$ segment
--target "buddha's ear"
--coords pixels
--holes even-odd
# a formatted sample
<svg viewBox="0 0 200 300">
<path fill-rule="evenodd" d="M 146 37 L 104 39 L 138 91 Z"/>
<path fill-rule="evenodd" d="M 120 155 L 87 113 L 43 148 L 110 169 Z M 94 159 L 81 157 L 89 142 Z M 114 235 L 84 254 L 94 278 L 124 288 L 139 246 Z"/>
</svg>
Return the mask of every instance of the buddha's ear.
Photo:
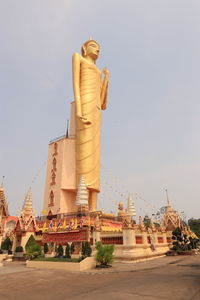
<svg viewBox="0 0 200 300">
<path fill-rule="evenodd" d="M 81 49 L 82 56 L 86 56 L 86 48 L 84 44 Z"/>
</svg>

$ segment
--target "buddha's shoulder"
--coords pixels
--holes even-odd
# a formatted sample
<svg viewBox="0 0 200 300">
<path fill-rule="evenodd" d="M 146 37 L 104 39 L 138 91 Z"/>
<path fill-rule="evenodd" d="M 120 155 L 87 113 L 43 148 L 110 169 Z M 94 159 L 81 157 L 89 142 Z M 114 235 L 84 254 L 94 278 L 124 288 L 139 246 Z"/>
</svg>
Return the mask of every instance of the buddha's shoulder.
<svg viewBox="0 0 200 300">
<path fill-rule="evenodd" d="M 78 60 L 82 60 L 83 58 L 79 53 L 75 52 L 72 56 L 72 58 Z"/>
</svg>

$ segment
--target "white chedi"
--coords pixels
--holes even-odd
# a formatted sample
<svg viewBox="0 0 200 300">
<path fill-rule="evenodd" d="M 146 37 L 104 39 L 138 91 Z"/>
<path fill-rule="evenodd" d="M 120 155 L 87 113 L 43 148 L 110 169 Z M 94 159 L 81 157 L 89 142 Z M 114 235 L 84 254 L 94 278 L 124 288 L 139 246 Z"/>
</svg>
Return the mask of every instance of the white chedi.
<svg viewBox="0 0 200 300">
<path fill-rule="evenodd" d="M 32 191 L 30 187 L 26 195 L 23 206 L 22 211 L 22 212 L 26 213 L 24 212 L 31 214 L 35 214 L 33 213 L 32 200 Z"/>
<path fill-rule="evenodd" d="M 126 215 L 131 216 L 131 217 L 136 216 L 136 212 L 133 200 L 131 195 L 129 194 L 127 201 L 127 204 Z"/>
<path fill-rule="evenodd" d="M 77 191 L 76 200 L 76 205 L 79 206 L 87 206 L 88 204 L 88 193 L 84 178 L 84 176 L 82 176 L 81 175 L 80 180 Z"/>
</svg>

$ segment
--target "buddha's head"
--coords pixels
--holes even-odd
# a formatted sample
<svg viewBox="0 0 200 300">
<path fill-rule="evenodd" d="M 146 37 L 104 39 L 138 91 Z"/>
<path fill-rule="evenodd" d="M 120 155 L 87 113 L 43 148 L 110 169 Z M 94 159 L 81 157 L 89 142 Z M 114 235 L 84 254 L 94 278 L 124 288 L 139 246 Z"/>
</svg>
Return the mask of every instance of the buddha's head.
<svg viewBox="0 0 200 300">
<path fill-rule="evenodd" d="M 82 56 L 84 57 L 89 56 L 94 60 L 96 60 L 98 58 L 99 54 L 100 48 L 99 44 L 95 41 L 91 39 L 90 39 L 84 43 L 81 49 Z"/>
</svg>

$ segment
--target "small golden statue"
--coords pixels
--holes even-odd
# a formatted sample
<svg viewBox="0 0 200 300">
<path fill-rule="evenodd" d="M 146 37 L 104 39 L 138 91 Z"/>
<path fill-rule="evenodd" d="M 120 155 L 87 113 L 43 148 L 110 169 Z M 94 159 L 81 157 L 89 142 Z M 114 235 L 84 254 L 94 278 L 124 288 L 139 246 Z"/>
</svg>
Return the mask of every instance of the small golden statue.
<svg viewBox="0 0 200 300">
<path fill-rule="evenodd" d="M 118 205 L 118 216 L 120 217 L 124 216 L 125 212 L 124 214 L 124 207 L 123 202 L 120 201 Z"/>
<path fill-rule="evenodd" d="M 103 69 L 104 77 L 102 81 L 102 74 L 96 65 L 96 61 L 99 55 L 100 47 L 96 41 L 91 39 L 83 44 L 81 51 L 82 55 L 74 52 L 72 61 L 73 71 L 73 86 L 76 111 L 76 180 L 78 185 L 81 175 L 84 176 L 85 182 L 89 192 L 89 211 L 96 211 L 96 205 L 97 193 L 100 192 L 100 137 L 101 115 L 101 110 L 106 110 L 109 73 L 106 68 Z"/>
</svg>

